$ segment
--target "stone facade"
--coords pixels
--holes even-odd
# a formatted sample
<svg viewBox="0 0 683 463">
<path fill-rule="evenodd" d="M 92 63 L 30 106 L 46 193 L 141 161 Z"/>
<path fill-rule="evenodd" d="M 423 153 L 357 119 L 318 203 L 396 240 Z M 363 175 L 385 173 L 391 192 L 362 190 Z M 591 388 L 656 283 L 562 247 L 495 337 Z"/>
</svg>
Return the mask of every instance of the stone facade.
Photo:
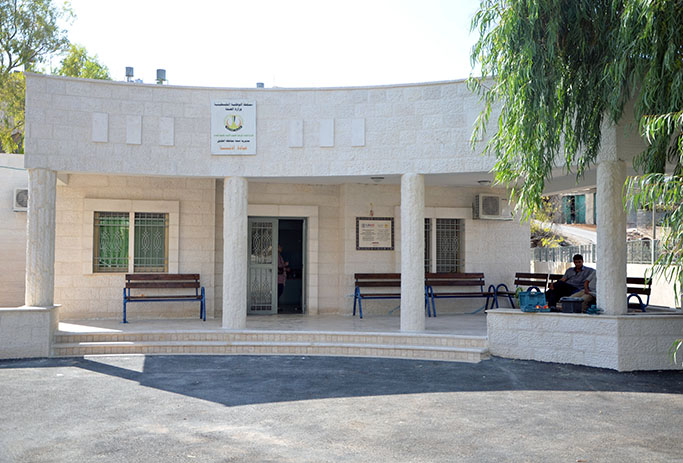
<svg viewBox="0 0 683 463">
<path fill-rule="evenodd" d="M 68 184 L 57 187 L 55 281 L 55 302 L 62 305 L 59 316 L 63 319 L 92 318 L 119 318 L 122 311 L 122 290 L 125 282 L 121 273 L 92 273 L 92 210 L 109 201 L 122 201 L 126 204 L 118 203 L 116 209 L 129 208 L 135 209 L 137 204 L 156 202 L 153 211 L 169 203 L 177 204 L 179 215 L 177 224 L 171 218 L 169 238 L 172 255 L 175 247 L 177 258 L 175 264 L 171 258 L 170 269 L 182 273 L 200 273 L 202 285 L 206 288 L 207 314 L 213 314 L 214 304 L 215 181 L 207 179 L 161 178 L 73 174 L 69 176 Z M 165 304 L 134 304 L 129 306 L 130 318 L 194 317 L 198 315 L 198 303 L 175 303 Z"/>
<path fill-rule="evenodd" d="M 683 330 L 683 317 L 679 315 L 597 315 L 542 313 L 524 313 L 518 310 L 499 309 L 487 311 L 487 327 L 491 354 L 502 357 L 592 366 L 622 371 L 672 369 L 681 368 L 671 362 L 669 351 L 675 339 L 679 338 Z"/>
<path fill-rule="evenodd" d="M 23 169 L 24 155 L 0 154 L 0 256 L 2 256 L 2 265 L 0 265 L 0 307 L 15 307 L 24 305 L 25 289 L 26 247 L 27 217 L 27 211 L 13 211 L 13 198 L 15 188 L 28 188 L 28 173 Z"/>
</svg>

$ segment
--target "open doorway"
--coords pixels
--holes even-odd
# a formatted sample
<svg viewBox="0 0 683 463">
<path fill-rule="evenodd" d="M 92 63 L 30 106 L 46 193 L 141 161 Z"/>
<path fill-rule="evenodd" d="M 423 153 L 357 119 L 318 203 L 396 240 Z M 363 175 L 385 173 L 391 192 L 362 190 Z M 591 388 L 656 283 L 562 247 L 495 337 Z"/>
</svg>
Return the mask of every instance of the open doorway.
<svg viewBox="0 0 683 463">
<path fill-rule="evenodd" d="M 281 254 L 283 259 L 287 264 L 284 275 L 278 274 L 278 283 L 284 281 L 284 288 L 278 290 L 279 297 L 277 307 L 278 307 L 277 314 L 303 314 L 304 276 L 304 219 L 280 219 L 278 225 L 278 246 L 282 249 Z"/>
<path fill-rule="evenodd" d="M 294 314 L 301 314 L 305 312 L 305 219 L 298 218 L 249 217 L 249 237 L 248 290 L 248 306 L 247 313 L 251 315 Z"/>
</svg>

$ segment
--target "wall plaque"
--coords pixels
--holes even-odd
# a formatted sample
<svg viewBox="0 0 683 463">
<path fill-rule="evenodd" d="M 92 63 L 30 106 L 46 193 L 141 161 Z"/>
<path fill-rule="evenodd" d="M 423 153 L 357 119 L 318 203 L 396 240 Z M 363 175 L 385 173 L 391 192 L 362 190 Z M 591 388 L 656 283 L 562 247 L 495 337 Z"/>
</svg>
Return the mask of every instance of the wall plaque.
<svg viewBox="0 0 683 463">
<path fill-rule="evenodd" d="M 394 250 L 394 217 L 356 217 L 356 250 Z"/>
<path fill-rule="evenodd" d="M 211 154 L 216 155 L 256 155 L 256 110 L 254 101 L 232 100 L 213 100 L 211 104 Z"/>
</svg>

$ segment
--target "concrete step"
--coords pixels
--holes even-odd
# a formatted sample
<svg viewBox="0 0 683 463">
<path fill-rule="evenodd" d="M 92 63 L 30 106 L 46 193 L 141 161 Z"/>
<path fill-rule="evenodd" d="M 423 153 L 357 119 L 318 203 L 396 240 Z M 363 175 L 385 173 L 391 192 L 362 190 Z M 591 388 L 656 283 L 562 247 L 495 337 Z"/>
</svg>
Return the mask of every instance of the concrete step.
<svg viewBox="0 0 683 463">
<path fill-rule="evenodd" d="M 231 355 L 240 354 L 263 355 L 311 355 L 379 357 L 478 362 L 489 357 L 486 337 L 421 334 L 313 332 L 239 331 L 210 331 L 162 332 L 57 334 L 52 356 L 59 357 L 110 354 L 216 354 Z"/>
<path fill-rule="evenodd" d="M 465 347 L 487 347 L 487 338 L 483 336 L 467 336 L 427 334 L 369 333 L 343 332 L 242 331 L 238 332 L 222 331 L 198 331 L 164 332 L 153 332 L 115 333 L 90 333 L 74 334 L 58 333 L 55 338 L 55 343 L 60 344 L 82 342 L 143 342 L 166 341 L 220 341 L 233 342 L 257 340 L 263 342 L 310 342 L 333 343 L 347 342 L 369 344 L 405 345 Z"/>
</svg>

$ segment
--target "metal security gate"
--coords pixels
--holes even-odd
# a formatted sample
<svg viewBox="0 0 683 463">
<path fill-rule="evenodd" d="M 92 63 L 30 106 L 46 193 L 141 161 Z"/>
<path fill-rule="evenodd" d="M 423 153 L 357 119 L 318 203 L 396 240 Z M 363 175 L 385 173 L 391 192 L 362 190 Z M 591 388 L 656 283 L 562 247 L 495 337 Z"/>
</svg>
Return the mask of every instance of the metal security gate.
<svg viewBox="0 0 683 463">
<path fill-rule="evenodd" d="M 265 218 L 249 218 L 248 232 L 249 236 L 248 290 L 248 314 L 277 314 L 277 252 L 278 234 L 277 219 Z"/>
</svg>

